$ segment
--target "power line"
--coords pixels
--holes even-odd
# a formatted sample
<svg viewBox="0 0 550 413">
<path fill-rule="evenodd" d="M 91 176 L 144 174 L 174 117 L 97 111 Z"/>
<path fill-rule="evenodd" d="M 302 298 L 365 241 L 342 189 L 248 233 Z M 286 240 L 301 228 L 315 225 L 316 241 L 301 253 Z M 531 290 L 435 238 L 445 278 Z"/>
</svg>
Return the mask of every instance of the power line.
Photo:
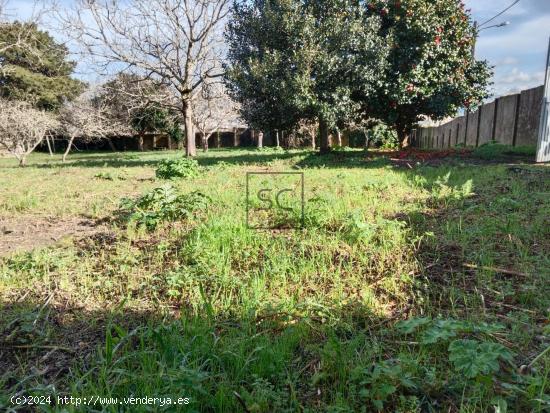
<svg viewBox="0 0 550 413">
<path fill-rule="evenodd" d="M 489 23 L 499 17 L 505 13 L 521 1 L 519 0 L 515 0 L 514 3 L 513 3 L 509 6 L 493 17 L 478 25 L 478 28 L 480 28 L 485 25 Z"/>
</svg>

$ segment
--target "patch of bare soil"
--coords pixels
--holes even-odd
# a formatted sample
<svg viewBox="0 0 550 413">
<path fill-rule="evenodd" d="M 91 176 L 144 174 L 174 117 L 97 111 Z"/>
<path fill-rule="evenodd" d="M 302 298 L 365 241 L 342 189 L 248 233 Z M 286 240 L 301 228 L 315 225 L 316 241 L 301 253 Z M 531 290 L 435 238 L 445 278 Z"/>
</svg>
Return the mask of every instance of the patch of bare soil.
<svg viewBox="0 0 550 413">
<path fill-rule="evenodd" d="M 63 238 L 72 237 L 80 238 L 94 235 L 100 232 L 105 232 L 106 227 L 98 221 L 80 217 L 63 219 L 51 217 L 32 217 L 21 217 L 16 219 L 6 218 L 0 218 L 0 256 L 4 256 L 9 255 L 15 252 L 30 251 L 37 248 L 44 247 L 55 244 Z"/>
</svg>

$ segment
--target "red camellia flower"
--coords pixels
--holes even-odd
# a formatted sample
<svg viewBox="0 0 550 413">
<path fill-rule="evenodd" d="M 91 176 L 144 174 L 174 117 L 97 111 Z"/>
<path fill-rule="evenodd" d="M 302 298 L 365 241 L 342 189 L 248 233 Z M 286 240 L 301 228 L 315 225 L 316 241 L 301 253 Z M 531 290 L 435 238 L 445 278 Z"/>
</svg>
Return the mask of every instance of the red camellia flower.
<svg viewBox="0 0 550 413">
<path fill-rule="evenodd" d="M 441 38 L 440 36 L 436 36 L 435 41 L 436 45 L 438 45 L 438 47 L 441 43 Z"/>
</svg>

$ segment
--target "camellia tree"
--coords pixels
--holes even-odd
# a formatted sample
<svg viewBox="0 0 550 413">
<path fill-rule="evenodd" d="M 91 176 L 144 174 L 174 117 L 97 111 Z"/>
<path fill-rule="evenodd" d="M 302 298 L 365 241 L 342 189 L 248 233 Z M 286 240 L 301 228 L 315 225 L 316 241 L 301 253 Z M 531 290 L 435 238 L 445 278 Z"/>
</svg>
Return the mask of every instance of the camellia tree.
<svg viewBox="0 0 550 413">
<path fill-rule="evenodd" d="M 319 119 L 321 153 L 330 150 L 329 131 L 340 125 L 349 123 L 361 115 L 361 105 L 356 97 L 369 96 L 380 86 L 380 75 L 383 71 L 387 48 L 379 35 L 381 18 L 377 16 L 368 17 L 357 1 L 348 0 L 256 0 L 235 2 L 228 33 L 229 51 L 226 79 L 233 96 L 241 105 L 242 117 L 255 128 L 266 130 L 294 130 L 301 121 Z"/>
<path fill-rule="evenodd" d="M 396 129 L 401 145 L 406 145 L 411 127 L 420 120 L 422 115 L 437 119 L 455 115 L 460 108 L 475 108 L 487 95 L 487 88 L 490 82 L 491 72 L 487 62 L 475 60 L 472 47 L 476 34 L 469 14 L 461 0 L 370 0 L 365 3 L 367 14 L 382 18 L 380 34 L 391 47 L 385 72 L 384 84 L 376 93 L 364 97 L 365 111 L 371 116 L 379 119 Z"/>
</svg>

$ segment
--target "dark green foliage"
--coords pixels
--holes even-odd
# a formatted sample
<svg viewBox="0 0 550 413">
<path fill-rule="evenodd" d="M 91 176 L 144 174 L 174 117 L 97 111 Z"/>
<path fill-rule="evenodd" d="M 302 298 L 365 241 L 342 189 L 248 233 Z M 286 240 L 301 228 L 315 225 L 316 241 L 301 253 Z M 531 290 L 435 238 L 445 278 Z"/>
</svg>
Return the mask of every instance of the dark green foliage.
<svg viewBox="0 0 550 413">
<path fill-rule="evenodd" d="M 384 86 L 378 89 L 375 94 L 365 97 L 369 114 L 395 127 L 402 142 L 411 125 L 419 120 L 419 115 L 426 115 L 436 119 L 454 115 L 462 107 L 473 108 L 483 99 L 487 97 L 487 87 L 490 81 L 491 71 L 486 61 L 476 61 L 472 54 L 472 44 L 476 35 L 469 14 L 461 0 L 405 0 L 394 2 L 383 0 L 371 0 L 366 2 L 367 14 L 374 16 L 380 16 L 382 20 L 380 33 L 391 47 L 388 59 L 388 65 L 384 75 Z"/>
<path fill-rule="evenodd" d="M 124 199 L 121 204 L 121 214 L 128 223 L 133 223 L 138 227 L 144 227 L 148 230 L 154 230 L 161 223 L 166 221 L 171 222 L 179 220 L 187 220 L 193 217 L 196 212 L 202 210 L 206 210 L 210 201 L 207 196 L 199 192 L 193 192 L 186 194 L 181 194 L 171 185 L 166 185 L 156 188 L 136 199 Z"/>
<path fill-rule="evenodd" d="M 380 85 L 379 75 L 385 63 L 386 44 L 376 34 L 379 29 L 379 17 L 365 18 L 362 9 L 354 2 L 345 0 L 317 1 L 285 0 L 257 0 L 252 2 L 236 1 L 228 32 L 229 50 L 229 64 L 227 68 L 227 84 L 234 98 L 241 103 L 243 118 L 256 128 L 266 130 L 294 128 L 301 119 L 317 120 L 328 127 L 349 123 L 360 117 L 360 105 L 355 99 L 358 94 L 362 96 L 368 95 Z"/>
<path fill-rule="evenodd" d="M 458 374 L 463 374 L 468 378 L 473 379 L 480 375 L 486 375 L 496 373 L 500 370 L 500 360 L 510 363 L 513 361 L 511 352 L 500 343 L 481 342 L 473 340 L 464 339 L 453 341 L 449 347 L 449 358 Z"/>
<path fill-rule="evenodd" d="M 187 158 L 182 158 L 174 160 L 165 160 L 160 163 L 156 171 L 157 178 L 164 179 L 186 178 L 190 178 L 195 177 L 199 174 L 199 166 L 197 161 L 193 159 Z"/>
<path fill-rule="evenodd" d="M 68 59 L 68 49 L 63 45 L 57 43 L 47 32 L 39 30 L 35 24 L 14 22 L 0 26 L 0 43 L 9 44 L 15 44 L 19 35 L 24 32 L 24 40 L 21 45 L 8 48 L 0 54 L 0 60 L 3 66 L 3 71 L 0 75 L 0 96 L 7 98 L 27 101 L 39 108 L 49 110 L 54 110 L 60 107 L 64 100 L 70 100 L 74 98 L 84 90 L 85 85 L 78 80 L 71 78 L 76 64 Z"/>
<path fill-rule="evenodd" d="M 145 80 L 136 75 L 121 73 L 105 84 L 103 88 L 104 92 L 99 98 L 105 106 L 109 107 L 115 118 L 123 124 L 127 124 L 140 135 L 147 133 L 164 133 L 179 143 L 182 139 L 182 132 L 179 124 L 177 114 L 154 101 L 160 97 L 166 97 L 170 93 L 164 85 L 149 79 Z"/>
<path fill-rule="evenodd" d="M 130 122 L 133 129 L 140 134 L 150 132 L 165 133 L 178 142 L 182 140 L 182 134 L 181 129 L 176 121 L 175 117 L 171 115 L 167 109 L 161 107 L 157 104 L 153 104 L 140 108 L 138 108 L 132 112 Z"/>
<path fill-rule="evenodd" d="M 382 123 L 380 123 L 371 130 L 371 140 L 372 144 L 380 147 L 384 149 L 396 149 L 399 145 L 398 137 L 395 130 Z"/>
<path fill-rule="evenodd" d="M 402 392 L 407 389 L 411 390 L 416 388 L 416 384 L 411 375 L 405 372 L 399 360 L 387 360 L 376 364 L 368 369 L 361 367 L 356 368 L 352 373 L 352 377 L 356 380 L 359 388 L 359 396 L 365 400 L 370 404 L 378 411 L 383 410 L 385 404 L 392 395 L 399 391 Z"/>
</svg>

